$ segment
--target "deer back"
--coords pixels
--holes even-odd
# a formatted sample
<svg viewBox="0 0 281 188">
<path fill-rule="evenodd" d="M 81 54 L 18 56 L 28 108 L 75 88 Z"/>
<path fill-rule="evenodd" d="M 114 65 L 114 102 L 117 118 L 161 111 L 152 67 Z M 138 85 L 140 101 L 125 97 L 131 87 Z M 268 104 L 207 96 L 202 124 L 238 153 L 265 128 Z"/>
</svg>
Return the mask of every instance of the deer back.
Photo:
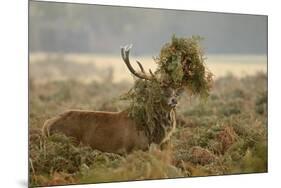
<svg viewBox="0 0 281 188">
<path fill-rule="evenodd" d="M 127 112 L 110 112 L 88 111 L 84 111 L 74 110 L 66 112 L 59 116 L 46 121 L 44 125 L 43 130 L 44 135 L 49 135 L 55 133 L 61 133 L 73 138 L 77 143 L 81 143 L 85 145 L 91 146 L 93 149 L 97 149 L 102 151 L 116 153 L 123 153 L 129 152 L 134 149 L 140 149 L 144 150 L 148 148 L 149 140 L 144 131 L 139 129 L 134 121 L 128 116 Z"/>
</svg>

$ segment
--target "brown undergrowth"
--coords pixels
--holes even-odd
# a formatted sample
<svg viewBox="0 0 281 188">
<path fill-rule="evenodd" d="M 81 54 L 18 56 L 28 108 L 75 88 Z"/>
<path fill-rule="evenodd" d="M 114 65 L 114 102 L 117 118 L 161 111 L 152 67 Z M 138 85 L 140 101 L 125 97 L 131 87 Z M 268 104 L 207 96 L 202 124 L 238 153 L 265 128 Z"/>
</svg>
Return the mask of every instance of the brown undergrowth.
<svg viewBox="0 0 281 188">
<path fill-rule="evenodd" d="M 96 83 L 83 84 L 73 81 L 52 82 L 44 84 L 36 84 L 30 92 L 30 114 L 29 169 L 31 186 L 46 185 L 57 185 L 79 183 L 90 183 L 133 180 L 163 178 L 218 175 L 240 173 L 267 172 L 267 78 L 264 73 L 239 79 L 230 75 L 219 79 L 214 82 L 214 87 L 206 102 L 196 99 L 192 100 L 187 96 L 181 99 L 177 113 L 178 117 L 178 123 L 176 131 L 172 136 L 170 149 L 161 151 L 156 147 L 151 147 L 149 152 L 137 151 L 125 156 L 100 152 L 81 145 L 73 145 L 70 139 L 61 135 L 55 135 L 48 138 L 41 137 L 39 130 L 45 120 L 61 111 L 71 108 L 91 109 L 95 110 L 122 109 L 126 104 L 122 101 L 117 101 L 108 102 L 108 98 L 113 98 L 126 89 L 126 84 L 114 84 L 110 87 L 103 87 L 104 84 Z M 46 87 L 52 88 L 46 91 Z M 89 98 L 90 102 L 84 99 Z"/>
</svg>

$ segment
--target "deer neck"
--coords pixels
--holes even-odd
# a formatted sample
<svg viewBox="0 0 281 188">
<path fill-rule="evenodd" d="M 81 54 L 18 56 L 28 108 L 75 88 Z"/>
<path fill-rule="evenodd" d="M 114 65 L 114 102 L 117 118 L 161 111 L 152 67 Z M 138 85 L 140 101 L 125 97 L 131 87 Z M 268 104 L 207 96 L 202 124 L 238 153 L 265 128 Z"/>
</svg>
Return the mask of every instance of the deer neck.
<svg viewBox="0 0 281 188">
<path fill-rule="evenodd" d="M 155 126 L 151 133 L 151 143 L 161 144 L 162 143 L 166 141 L 171 135 L 175 127 L 175 113 L 174 109 L 170 109 L 169 111 L 161 112 L 160 111 L 158 115 L 157 113 L 158 119 L 156 123 L 155 121 Z"/>
</svg>

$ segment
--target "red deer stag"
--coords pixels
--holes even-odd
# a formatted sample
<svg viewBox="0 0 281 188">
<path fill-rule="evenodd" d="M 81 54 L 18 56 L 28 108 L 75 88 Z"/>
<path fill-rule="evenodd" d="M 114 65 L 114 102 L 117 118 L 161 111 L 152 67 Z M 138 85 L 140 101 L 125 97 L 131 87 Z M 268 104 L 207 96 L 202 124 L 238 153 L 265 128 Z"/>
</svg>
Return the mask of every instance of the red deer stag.
<svg viewBox="0 0 281 188">
<path fill-rule="evenodd" d="M 70 110 L 56 117 L 50 119 L 45 122 L 42 129 L 43 135 L 47 136 L 54 133 L 61 133 L 73 138 L 77 142 L 105 152 L 117 153 L 121 154 L 130 152 L 133 150 L 146 150 L 152 142 L 160 145 L 168 140 L 174 129 L 176 121 L 175 118 L 175 113 L 174 109 L 177 103 L 175 91 L 171 88 L 163 87 L 165 91 L 165 105 L 168 106 L 166 114 L 161 114 L 166 121 L 158 124 L 162 129 L 161 137 L 157 139 L 153 139 L 153 130 L 149 135 L 146 130 L 140 127 L 129 115 L 127 110 L 119 112 L 88 111 L 76 110 Z M 138 78 L 149 82 L 153 79 L 155 79 L 155 75 L 149 70 L 150 74 L 146 74 L 140 62 L 137 62 L 142 72 L 135 71 L 129 60 L 129 54 L 131 46 L 126 46 L 121 48 L 121 54 L 124 62 L 131 73 Z"/>
</svg>

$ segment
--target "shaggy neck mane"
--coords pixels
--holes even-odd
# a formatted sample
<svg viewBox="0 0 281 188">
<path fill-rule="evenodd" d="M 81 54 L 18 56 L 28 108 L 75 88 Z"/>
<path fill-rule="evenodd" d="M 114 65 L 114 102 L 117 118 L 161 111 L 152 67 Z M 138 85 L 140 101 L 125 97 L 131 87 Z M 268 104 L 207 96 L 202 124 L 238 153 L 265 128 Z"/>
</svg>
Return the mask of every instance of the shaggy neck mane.
<svg viewBox="0 0 281 188">
<path fill-rule="evenodd" d="M 162 89 L 159 83 L 155 81 L 149 81 L 138 79 L 135 83 L 134 87 L 125 95 L 125 99 L 130 100 L 130 106 L 128 110 L 129 116 L 134 119 L 140 129 L 145 131 L 150 140 L 150 143 L 155 142 L 153 143 L 159 144 L 164 139 L 167 134 L 167 129 L 172 126 L 172 123 L 170 115 L 171 109 L 167 105 L 162 93 L 163 93 Z"/>
</svg>

